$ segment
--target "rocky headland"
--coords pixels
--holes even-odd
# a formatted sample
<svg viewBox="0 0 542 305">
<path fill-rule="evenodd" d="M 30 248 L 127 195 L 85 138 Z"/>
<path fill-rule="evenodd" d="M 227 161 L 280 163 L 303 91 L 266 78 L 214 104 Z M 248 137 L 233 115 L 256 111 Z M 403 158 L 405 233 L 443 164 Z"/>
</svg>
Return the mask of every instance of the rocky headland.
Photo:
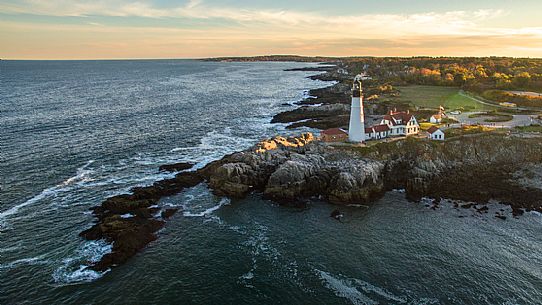
<svg viewBox="0 0 542 305">
<path fill-rule="evenodd" d="M 542 178 L 539 165 L 542 160 L 542 137 L 523 138 L 515 135 L 488 134 L 460 137 L 439 143 L 423 139 L 410 138 L 366 147 L 344 145 L 331 146 L 313 139 L 311 134 L 302 135 L 304 145 L 282 145 L 291 141 L 280 137 L 259 143 L 253 150 L 233 154 L 222 160 L 223 164 L 209 174 L 209 186 L 217 195 L 241 198 L 254 191 L 261 192 L 264 197 L 286 204 L 301 204 L 312 198 L 320 198 L 335 204 L 346 204 L 369 203 L 387 191 L 395 189 L 405 189 L 409 199 L 418 200 L 424 197 L 453 199 L 480 204 L 485 204 L 493 200 L 508 204 L 512 207 L 515 215 L 521 214 L 523 209 L 542 211 L 542 188 L 532 181 Z"/>
<path fill-rule="evenodd" d="M 178 173 L 175 178 L 159 181 L 150 186 L 133 188 L 132 194 L 110 197 L 93 210 L 98 222 L 92 227 L 82 232 L 80 236 L 90 240 L 104 239 L 113 244 L 113 250 L 90 268 L 101 271 L 124 262 L 157 237 L 156 233 L 177 210 L 159 208 L 158 202 L 161 198 L 179 193 L 184 189 L 205 182 L 215 195 L 233 198 L 241 198 L 255 192 L 280 204 L 300 206 L 315 198 L 322 199 L 336 205 L 370 203 L 392 189 L 405 189 L 408 198 L 415 201 L 425 197 L 434 198 L 437 205 L 441 198 L 460 200 L 463 208 L 477 208 L 481 213 L 488 210 L 476 206 L 496 201 L 511 205 L 514 216 L 522 214 L 524 210 L 542 212 L 542 173 L 540 164 L 542 160 L 542 138 L 499 134 L 481 134 L 459 137 L 438 143 L 422 139 L 409 138 L 366 147 L 345 145 L 333 146 L 320 142 L 310 132 L 297 137 L 277 137 L 263 141 L 250 149 L 228 155 L 198 170 Z M 188 165 L 179 165 L 174 167 L 186 169 Z M 500 214 L 495 217 L 506 218 Z"/>
</svg>

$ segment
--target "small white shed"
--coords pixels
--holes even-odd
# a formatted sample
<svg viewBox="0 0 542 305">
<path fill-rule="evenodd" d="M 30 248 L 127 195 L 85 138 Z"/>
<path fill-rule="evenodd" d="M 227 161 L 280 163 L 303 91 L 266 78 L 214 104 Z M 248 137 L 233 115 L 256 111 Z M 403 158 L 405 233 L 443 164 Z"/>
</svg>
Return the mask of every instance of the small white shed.
<svg viewBox="0 0 542 305">
<path fill-rule="evenodd" d="M 427 131 L 429 134 L 429 138 L 433 140 L 438 140 L 442 141 L 445 140 L 445 135 L 443 131 L 437 127 L 435 126 L 431 126 Z"/>
<path fill-rule="evenodd" d="M 442 121 L 442 115 L 440 114 L 435 114 L 430 117 L 430 123 L 436 124 L 440 124 Z"/>
</svg>

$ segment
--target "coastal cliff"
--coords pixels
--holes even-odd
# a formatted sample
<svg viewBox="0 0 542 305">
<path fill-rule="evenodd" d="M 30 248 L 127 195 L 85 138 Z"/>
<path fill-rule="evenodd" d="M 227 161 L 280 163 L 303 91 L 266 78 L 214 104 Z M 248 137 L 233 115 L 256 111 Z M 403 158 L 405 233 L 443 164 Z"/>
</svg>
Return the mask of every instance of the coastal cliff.
<svg viewBox="0 0 542 305">
<path fill-rule="evenodd" d="M 257 145 L 253 149 L 233 154 L 225 158 L 227 162 L 208 173 L 209 179 L 209 187 L 218 195 L 240 198 L 253 191 L 261 192 L 265 197 L 284 204 L 298 204 L 312 197 L 323 197 L 333 203 L 344 203 L 367 202 L 384 191 L 382 175 L 385 166 L 385 162 L 358 157 L 356 152 L 340 151 L 314 140 L 312 134 L 307 133 L 298 138 L 288 138 L 277 137 L 262 142 Z"/>
<path fill-rule="evenodd" d="M 540 177 L 539 165 L 542 160 L 542 138 L 536 137 L 526 138 L 496 134 L 481 134 L 479 135 L 462 137 L 441 143 L 432 142 L 424 139 L 409 139 L 378 144 L 370 147 L 346 146 L 330 146 L 312 139 L 311 135 L 302 135 L 304 145 L 296 146 L 283 145 L 276 138 L 262 142 L 253 149 L 230 155 L 222 160 L 223 164 L 207 174 L 210 182 L 209 187 L 218 195 L 241 197 L 252 191 L 262 192 L 265 197 L 281 203 L 298 204 L 313 197 L 322 198 L 334 204 L 368 203 L 391 189 L 405 189 L 409 199 L 416 200 L 425 197 L 454 199 L 484 204 L 494 200 L 511 205 L 516 215 L 521 213 L 522 209 L 542 211 L 542 190 L 531 182 Z"/>
</svg>

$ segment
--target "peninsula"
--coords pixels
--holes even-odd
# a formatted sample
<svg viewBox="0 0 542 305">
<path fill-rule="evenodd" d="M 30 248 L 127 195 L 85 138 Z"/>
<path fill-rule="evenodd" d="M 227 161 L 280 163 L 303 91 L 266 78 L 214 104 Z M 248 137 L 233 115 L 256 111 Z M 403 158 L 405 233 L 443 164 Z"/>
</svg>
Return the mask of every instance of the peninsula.
<svg viewBox="0 0 542 305">
<path fill-rule="evenodd" d="M 163 209 L 158 204 L 161 198 L 179 193 L 184 189 L 204 183 L 218 196 L 242 198 L 253 192 L 283 205 L 304 206 L 314 199 L 324 200 L 336 205 L 357 204 L 369 204 L 389 190 L 404 189 L 409 200 L 418 201 L 423 197 L 432 198 L 432 208 L 437 208 L 442 199 L 452 200 L 457 208 L 470 208 L 480 213 L 487 213 L 486 204 L 494 201 L 510 205 L 515 217 L 526 211 L 542 211 L 542 187 L 539 182 L 542 178 L 542 135 L 536 125 L 513 128 L 493 128 L 461 124 L 445 130 L 446 141 L 436 141 L 430 137 L 405 133 L 393 138 L 373 138 L 365 144 L 354 144 L 325 141 L 311 133 L 304 133 L 295 137 L 276 137 L 262 141 L 249 149 L 228 155 L 197 170 L 190 170 L 191 164 L 175 164 L 162 169 L 178 171 L 175 178 L 159 181 L 150 186 L 133 188 L 132 194 L 111 197 L 93 210 L 97 223 L 79 235 L 88 240 L 104 239 L 113 244 L 112 251 L 90 267 L 95 270 L 103 271 L 124 262 L 157 237 L 156 233 L 177 210 Z M 291 122 L 290 128 L 305 126 L 322 129 L 346 127 L 351 117 L 349 103 L 353 67 L 342 61 L 337 61 L 332 65 L 308 69 L 324 72 L 311 78 L 336 81 L 331 87 L 310 91 L 311 97 L 298 103 L 302 107 L 277 114 L 272 122 Z M 421 128 L 458 124 L 451 121 L 445 122 L 434 114 L 437 109 L 414 107 L 408 102 L 392 104 L 393 96 L 399 94 L 392 84 L 380 84 L 368 74 L 364 74 L 370 86 L 363 94 L 369 104 L 368 118 L 388 113 L 390 107 L 399 108 L 407 113 L 411 112 L 421 117 L 428 115 L 427 122 L 420 122 Z M 514 115 L 534 111 L 516 107 L 505 109 Z M 506 219 L 505 214 L 497 213 L 495 217 Z M 371 135 L 364 134 L 362 142 Z M 442 120 L 432 123 L 431 118 Z"/>
</svg>

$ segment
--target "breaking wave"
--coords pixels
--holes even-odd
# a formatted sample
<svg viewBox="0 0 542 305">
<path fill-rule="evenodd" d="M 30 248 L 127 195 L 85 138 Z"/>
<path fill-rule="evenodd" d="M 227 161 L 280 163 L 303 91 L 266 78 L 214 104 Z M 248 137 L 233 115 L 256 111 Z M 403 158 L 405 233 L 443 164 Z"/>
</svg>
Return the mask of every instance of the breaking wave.
<svg viewBox="0 0 542 305">
<path fill-rule="evenodd" d="M 93 170 L 87 169 L 95 160 L 91 160 L 81 167 L 77 169 L 76 174 L 57 185 L 53 187 L 48 188 L 44 190 L 39 194 L 31 198 L 20 204 L 16 205 L 12 207 L 7 210 L 0 212 L 0 220 L 4 219 L 10 216 L 17 214 L 20 209 L 30 205 L 32 205 L 46 198 L 51 197 L 56 197 L 59 193 L 69 191 L 73 185 L 83 183 L 91 180 L 89 177 Z"/>
<path fill-rule="evenodd" d="M 50 261 L 44 260 L 45 255 L 42 255 L 35 257 L 18 259 L 14 261 L 7 263 L 4 264 L 0 264 L 0 269 L 11 269 L 21 265 L 33 265 L 46 264 Z"/>
<path fill-rule="evenodd" d="M 204 210 L 200 212 L 186 211 L 183 212 L 183 216 L 188 217 L 204 217 L 208 215 L 221 208 L 222 206 L 230 204 L 230 199 L 228 198 L 222 198 L 216 206 L 213 206 Z"/>
<path fill-rule="evenodd" d="M 395 295 L 385 289 L 373 285 L 365 281 L 358 279 L 345 277 L 341 275 L 337 276 L 331 274 L 331 273 L 315 269 L 316 273 L 323 282 L 325 287 L 333 291 L 336 296 L 342 297 L 348 299 L 352 304 L 361 305 L 374 305 L 379 304 L 379 299 L 383 299 L 387 302 L 392 302 L 395 304 L 403 304 L 407 303 L 407 299 L 404 297 Z"/>
<path fill-rule="evenodd" d="M 359 305 L 375 305 L 379 303 L 366 295 L 361 292 L 353 285 L 351 281 L 338 278 L 333 276 L 329 273 L 320 270 L 316 270 L 317 274 L 323 282 L 325 287 L 333 291 L 336 296 L 348 299 L 352 304 Z"/>
<path fill-rule="evenodd" d="M 93 281 L 99 278 L 109 271 L 100 272 L 89 269 L 89 264 L 97 262 L 106 254 L 111 252 L 112 246 L 103 240 L 96 241 L 85 242 L 76 252 L 75 256 L 67 258 L 62 261 L 62 265 L 55 270 L 52 276 L 55 282 L 61 284 L 69 284 Z"/>
</svg>

